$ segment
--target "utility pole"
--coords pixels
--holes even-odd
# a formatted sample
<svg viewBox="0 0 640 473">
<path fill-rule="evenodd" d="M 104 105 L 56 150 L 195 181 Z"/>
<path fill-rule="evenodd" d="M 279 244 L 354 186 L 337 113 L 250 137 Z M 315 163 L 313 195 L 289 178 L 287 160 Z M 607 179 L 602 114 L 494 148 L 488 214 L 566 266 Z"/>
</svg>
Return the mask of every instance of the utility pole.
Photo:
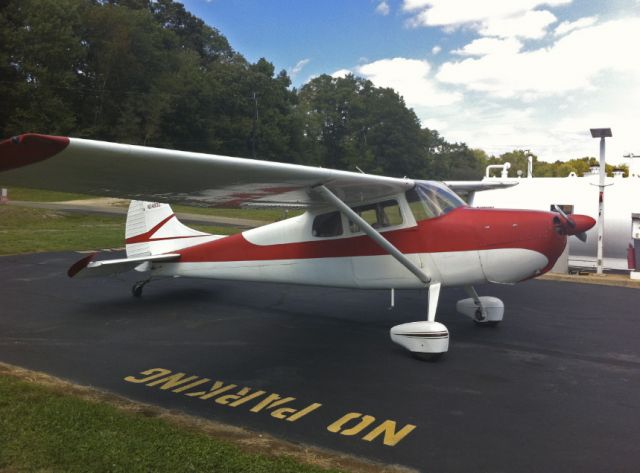
<svg viewBox="0 0 640 473">
<path fill-rule="evenodd" d="M 252 158 L 256 160 L 256 143 L 258 127 L 259 118 L 258 99 L 256 92 L 254 91 L 252 94 L 252 98 L 254 102 L 254 117 L 252 131 L 251 146 L 252 144 Z"/>
<path fill-rule="evenodd" d="M 533 178 L 533 156 L 531 153 L 530 149 L 529 149 L 524 150 L 524 151 L 527 158 L 527 178 Z"/>
<path fill-rule="evenodd" d="M 630 162 L 628 168 L 629 173 L 628 176 L 631 177 L 640 177 L 640 168 L 637 158 L 640 158 L 640 155 L 636 154 L 632 152 L 628 152 L 630 153 L 623 155 L 624 158 L 629 158 Z"/>
<path fill-rule="evenodd" d="M 604 195 L 606 171 L 605 148 L 605 138 L 612 137 L 612 132 L 610 128 L 594 128 L 590 130 L 592 138 L 600 138 L 600 156 L 599 179 L 599 205 L 597 227 L 598 234 L 597 245 L 597 274 L 603 274 L 603 244 L 604 222 Z"/>
</svg>

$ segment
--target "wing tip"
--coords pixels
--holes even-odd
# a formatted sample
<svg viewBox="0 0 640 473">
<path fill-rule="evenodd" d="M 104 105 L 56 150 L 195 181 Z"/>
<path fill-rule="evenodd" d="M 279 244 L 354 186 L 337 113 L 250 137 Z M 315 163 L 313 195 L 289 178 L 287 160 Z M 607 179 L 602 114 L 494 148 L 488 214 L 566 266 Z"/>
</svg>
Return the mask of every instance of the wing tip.
<svg viewBox="0 0 640 473">
<path fill-rule="evenodd" d="M 81 271 L 87 267 L 89 263 L 93 260 L 98 253 L 94 252 L 84 257 L 76 262 L 68 269 L 67 274 L 69 278 L 73 278 L 75 276 Z"/>
<path fill-rule="evenodd" d="M 70 141 L 68 137 L 55 136 L 32 133 L 25 133 L 4 140 L 0 142 L 0 172 L 17 168 L 45 160 L 57 154 L 63 150 L 69 145 Z"/>
</svg>

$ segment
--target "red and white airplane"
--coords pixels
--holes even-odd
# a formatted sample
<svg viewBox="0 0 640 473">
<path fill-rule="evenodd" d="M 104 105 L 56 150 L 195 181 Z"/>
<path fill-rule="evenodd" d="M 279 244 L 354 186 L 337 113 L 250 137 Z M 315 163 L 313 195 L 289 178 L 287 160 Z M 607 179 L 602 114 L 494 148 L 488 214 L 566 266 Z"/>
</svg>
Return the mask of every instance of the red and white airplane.
<svg viewBox="0 0 640 473">
<path fill-rule="evenodd" d="M 424 288 L 429 293 L 426 320 L 393 326 L 390 331 L 391 339 L 421 358 L 436 358 L 448 350 L 449 336 L 446 326 L 435 321 L 440 289 L 445 286 L 463 286 L 470 297 L 457 303 L 457 310 L 479 324 L 494 325 L 503 320 L 504 304 L 495 297 L 479 297 L 473 286 L 488 282 L 513 284 L 542 274 L 551 268 L 567 244 L 567 236 L 582 234 L 596 223 L 591 217 L 540 211 L 469 208 L 450 188 L 440 182 L 402 179 L 312 167 L 46 135 L 26 134 L 0 142 L 0 180 L 1 184 L 131 198 L 126 225 L 126 259 L 94 261 L 94 254 L 74 264 L 68 272 L 71 277 L 112 275 L 133 269 L 149 274 L 132 288 L 133 294 L 140 297 L 144 285 L 156 278 L 187 277 L 287 283 L 365 289 Z M 188 228 L 179 222 L 168 203 L 214 206 L 247 206 L 304 208 L 304 214 L 230 236 L 211 235 Z M 473 191 L 504 186 L 504 184 L 473 182 L 454 185 L 453 190 Z"/>
</svg>

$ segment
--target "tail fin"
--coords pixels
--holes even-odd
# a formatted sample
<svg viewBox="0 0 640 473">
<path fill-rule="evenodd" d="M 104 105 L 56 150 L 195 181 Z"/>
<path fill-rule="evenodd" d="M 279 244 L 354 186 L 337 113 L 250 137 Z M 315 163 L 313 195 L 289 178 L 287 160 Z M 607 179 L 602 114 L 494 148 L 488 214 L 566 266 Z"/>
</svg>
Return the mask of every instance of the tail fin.
<svg viewBox="0 0 640 473">
<path fill-rule="evenodd" d="M 168 204 L 138 201 L 131 201 L 127 216 L 125 237 L 127 258 L 157 255 L 172 252 L 180 249 L 214 240 L 221 237 L 192 229 L 182 224 L 177 218 Z"/>
</svg>

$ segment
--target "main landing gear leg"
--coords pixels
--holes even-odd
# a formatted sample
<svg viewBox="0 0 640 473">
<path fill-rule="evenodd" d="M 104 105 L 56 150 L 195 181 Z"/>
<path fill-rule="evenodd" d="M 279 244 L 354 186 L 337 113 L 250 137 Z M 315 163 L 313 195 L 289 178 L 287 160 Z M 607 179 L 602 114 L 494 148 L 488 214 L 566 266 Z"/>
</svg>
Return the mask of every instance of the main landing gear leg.
<svg viewBox="0 0 640 473">
<path fill-rule="evenodd" d="M 133 297 L 140 298 L 142 295 L 143 289 L 145 285 L 151 281 L 150 277 L 149 279 L 137 282 L 133 285 L 131 290 Z"/>
<path fill-rule="evenodd" d="M 390 333 L 392 341 L 402 346 L 410 351 L 414 357 L 428 361 L 434 361 L 438 359 L 448 350 L 449 340 L 449 333 L 446 327 L 442 324 L 435 321 L 438 302 L 441 287 L 441 283 L 431 283 L 428 288 L 428 312 L 427 321 L 414 322 L 398 325 L 391 328 Z"/>
<path fill-rule="evenodd" d="M 465 286 L 464 288 L 470 298 L 461 300 L 457 302 L 456 309 L 458 312 L 471 318 L 479 326 L 486 326 L 490 327 L 495 326 L 502 321 L 504 312 L 504 304 L 499 298 L 485 296 L 480 297 L 473 286 Z"/>
</svg>

